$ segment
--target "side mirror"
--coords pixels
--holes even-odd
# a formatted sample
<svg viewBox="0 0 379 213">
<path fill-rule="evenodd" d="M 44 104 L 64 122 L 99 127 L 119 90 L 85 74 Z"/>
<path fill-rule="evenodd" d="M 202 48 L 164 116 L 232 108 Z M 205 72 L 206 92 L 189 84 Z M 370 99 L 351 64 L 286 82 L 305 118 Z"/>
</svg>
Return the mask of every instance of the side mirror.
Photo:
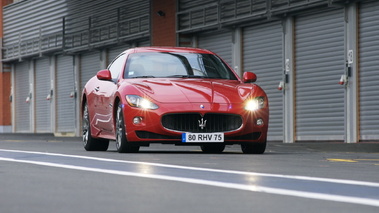
<svg viewBox="0 0 379 213">
<path fill-rule="evenodd" d="M 96 74 L 98 75 L 96 75 L 99 80 L 108 80 L 106 81 L 112 80 L 111 72 L 110 71 L 106 69 L 107 70 L 101 70 Z"/>
<path fill-rule="evenodd" d="M 257 77 L 255 73 L 249 72 L 244 72 L 243 77 L 243 82 L 246 83 L 252 83 L 256 81 L 257 79 Z"/>
</svg>

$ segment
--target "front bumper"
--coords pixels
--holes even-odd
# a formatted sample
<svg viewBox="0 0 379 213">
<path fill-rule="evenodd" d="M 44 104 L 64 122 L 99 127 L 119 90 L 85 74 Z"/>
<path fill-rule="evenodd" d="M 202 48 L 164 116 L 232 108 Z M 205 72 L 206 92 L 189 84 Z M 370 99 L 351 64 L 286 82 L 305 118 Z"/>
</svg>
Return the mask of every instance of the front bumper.
<svg viewBox="0 0 379 213">
<path fill-rule="evenodd" d="M 192 145 L 203 144 L 201 143 L 190 143 L 192 144 L 183 143 L 181 139 L 184 132 L 212 132 L 212 130 L 206 130 L 207 126 L 201 129 L 201 124 L 205 123 L 198 118 L 192 119 L 193 127 L 187 129 L 183 128 L 173 129 L 169 129 L 162 124 L 162 117 L 169 114 L 186 114 L 203 116 L 209 114 L 235 115 L 241 118 L 241 123 L 239 127 L 232 130 L 226 129 L 226 131 L 213 130 L 216 132 L 224 132 L 224 144 L 238 144 L 254 142 L 265 142 L 267 138 L 268 120 L 268 108 L 259 109 L 253 112 L 246 111 L 241 104 L 216 104 L 196 103 L 194 104 L 179 105 L 177 104 L 168 104 L 160 105 L 160 108 L 156 110 L 144 110 L 127 106 L 124 107 L 124 114 L 126 134 L 128 142 L 138 142 L 142 145 L 147 145 L 151 143 L 160 143 L 182 145 Z M 257 124 L 258 118 L 264 123 Z M 136 117 L 140 122 L 138 123 L 134 123 Z"/>
</svg>

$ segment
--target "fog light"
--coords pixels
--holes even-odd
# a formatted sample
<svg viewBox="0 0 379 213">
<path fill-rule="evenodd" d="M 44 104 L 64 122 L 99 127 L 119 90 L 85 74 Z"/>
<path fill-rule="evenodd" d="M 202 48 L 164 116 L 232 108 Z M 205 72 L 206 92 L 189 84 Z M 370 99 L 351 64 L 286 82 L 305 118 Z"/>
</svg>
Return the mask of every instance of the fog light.
<svg viewBox="0 0 379 213">
<path fill-rule="evenodd" d="M 256 120 L 256 125 L 260 126 L 264 125 L 264 123 L 263 119 L 260 118 Z"/>
<path fill-rule="evenodd" d="M 140 124 L 142 121 L 142 117 L 134 117 L 133 122 L 133 124 Z"/>
</svg>

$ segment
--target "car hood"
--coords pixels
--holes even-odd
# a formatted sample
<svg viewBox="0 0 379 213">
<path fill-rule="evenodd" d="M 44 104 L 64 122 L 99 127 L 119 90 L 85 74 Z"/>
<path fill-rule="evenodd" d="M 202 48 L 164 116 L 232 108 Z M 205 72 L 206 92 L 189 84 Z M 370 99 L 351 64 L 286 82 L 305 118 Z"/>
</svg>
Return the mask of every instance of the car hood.
<svg viewBox="0 0 379 213">
<path fill-rule="evenodd" d="M 238 81 L 234 80 L 224 80 L 202 79 L 136 79 L 130 84 L 132 85 L 154 100 L 163 103 L 221 103 L 219 104 L 228 103 L 241 103 L 249 96 L 253 89 L 253 84 L 242 84 Z"/>
</svg>

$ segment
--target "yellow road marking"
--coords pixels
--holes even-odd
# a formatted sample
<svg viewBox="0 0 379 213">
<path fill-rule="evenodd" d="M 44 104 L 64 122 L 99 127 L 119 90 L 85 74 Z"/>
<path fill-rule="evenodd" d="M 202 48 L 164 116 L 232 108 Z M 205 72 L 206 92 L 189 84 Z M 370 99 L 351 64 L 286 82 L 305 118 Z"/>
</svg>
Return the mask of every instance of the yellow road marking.
<svg viewBox="0 0 379 213">
<path fill-rule="evenodd" d="M 371 162 L 375 164 L 373 165 L 379 166 L 379 164 L 376 163 L 376 161 L 379 161 L 379 159 L 338 159 L 328 158 L 327 161 L 332 162 L 346 162 L 350 163 L 363 162 L 368 162 L 372 161 Z"/>
<path fill-rule="evenodd" d="M 333 162 L 358 162 L 358 161 L 350 159 L 327 159 L 328 161 Z"/>
</svg>

